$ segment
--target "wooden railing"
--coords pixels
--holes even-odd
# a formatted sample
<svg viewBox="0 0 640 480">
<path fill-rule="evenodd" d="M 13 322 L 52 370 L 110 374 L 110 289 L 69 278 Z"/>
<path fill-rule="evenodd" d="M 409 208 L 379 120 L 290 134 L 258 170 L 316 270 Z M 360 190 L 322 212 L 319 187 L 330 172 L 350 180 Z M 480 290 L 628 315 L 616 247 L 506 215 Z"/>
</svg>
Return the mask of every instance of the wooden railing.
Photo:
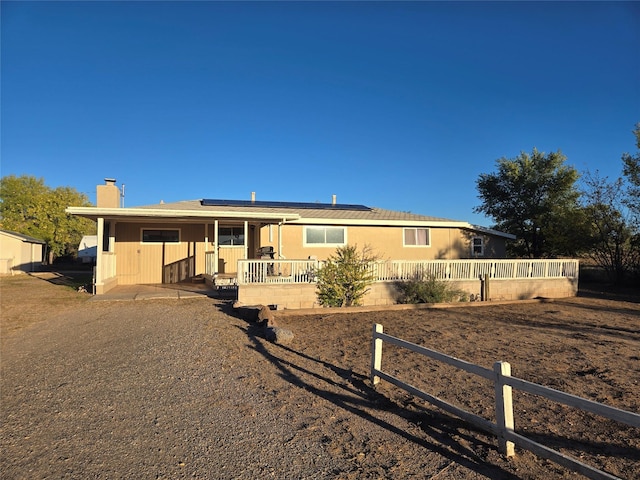
<svg viewBox="0 0 640 480">
<path fill-rule="evenodd" d="M 569 259 L 539 259 L 485 260 L 467 259 L 463 260 L 398 261 L 378 262 L 371 265 L 377 281 L 404 280 L 409 280 L 417 278 L 433 277 L 439 280 L 475 280 L 488 274 L 489 278 L 502 279 L 549 278 L 578 278 L 579 260 Z"/>
<path fill-rule="evenodd" d="M 316 260 L 267 260 L 238 260 L 238 282 L 241 286 L 243 284 L 262 283 L 310 283 L 315 282 L 315 274 L 320 267 L 320 263 Z"/>
<path fill-rule="evenodd" d="M 376 282 L 389 281 L 404 281 L 419 278 L 433 277 L 439 280 L 475 280 L 486 277 L 497 279 L 573 278 L 578 278 L 579 261 L 574 259 L 496 260 L 482 260 L 468 259 L 464 260 L 394 261 L 374 262 L 370 266 Z M 323 263 L 315 260 L 238 260 L 238 280 L 239 284 L 264 283 L 307 283 L 316 281 L 314 273 L 322 267 Z"/>
<path fill-rule="evenodd" d="M 618 479 L 618 477 L 602 471 L 571 457 L 514 432 L 514 417 L 512 401 L 512 387 L 572 407 L 593 413 L 597 415 L 635 427 L 640 428 L 640 415 L 609 406 L 511 376 L 511 365 L 506 362 L 496 362 L 492 370 L 467 362 L 383 333 L 383 325 L 375 324 L 373 329 L 371 365 L 371 380 L 374 387 L 382 379 L 472 424 L 481 429 L 497 436 L 501 452 L 507 456 L 513 456 L 515 452 L 515 444 L 540 456 L 566 467 L 592 479 Z M 382 362 L 383 342 L 387 342 L 444 363 L 494 382 L 496 423 L 458 407 L 419 389 L 383 371 Z"/>
<path fill-rule="evenodd" d="M 194 276 L 195 268 L 195 256 L 191 256 L 163 266 L 163 284 L 171 284 L 178 283 Z"/>
<path fill-rule="evenodd" d="M 216 263 L 216 258 L 215 251 L 209 251 L 205 253 L 205 274 L 213 277 L 217 273 L 218 267 Z"/>
</svg>

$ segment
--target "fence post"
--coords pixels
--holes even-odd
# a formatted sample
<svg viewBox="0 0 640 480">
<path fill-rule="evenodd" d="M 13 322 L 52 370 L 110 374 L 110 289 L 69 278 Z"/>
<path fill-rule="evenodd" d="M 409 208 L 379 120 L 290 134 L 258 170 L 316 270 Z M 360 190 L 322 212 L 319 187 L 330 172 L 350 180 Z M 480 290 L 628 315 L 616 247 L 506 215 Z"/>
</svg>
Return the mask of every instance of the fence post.
<svg viewBox="0 0 640 480">
<path fill-rule="evenodd" d="M 515 447 L 514 443 L 506 439 L 505 432 L 514 430 L 514 421 L 512 399 L 512 387 L 505 384 L 505 377 L 511 377 L 511 365 L 507 362 L 497 362 L 493 364 L 493 369 L 496 374 L 495 389 L 495 397 L 496 404 L 495 406 L 497 426 L 499 431 L 498 439 L 499 449 L 505 456 L 510 457 L 515 455 Z"/>
<path fill-rule="evenodd" d="M 374 324 L 373 328 L 372 347 L 371 374 L 371 379 L 373 386 L 377 385 L 380 381 L 380 377 L 375 374 L 375 372 L 381 370 L 382 352 L 383 342 L 381 338 L 377 338 L 377 333 L 383 333 L 383 326 L 380 324 Z"/>
</svg>

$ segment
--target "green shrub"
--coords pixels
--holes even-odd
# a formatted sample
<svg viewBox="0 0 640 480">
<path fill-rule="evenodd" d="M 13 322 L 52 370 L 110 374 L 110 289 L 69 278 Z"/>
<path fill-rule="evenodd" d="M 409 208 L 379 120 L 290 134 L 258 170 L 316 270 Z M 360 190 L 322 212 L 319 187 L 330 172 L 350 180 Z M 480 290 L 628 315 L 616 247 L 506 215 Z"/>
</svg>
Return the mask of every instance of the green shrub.
<svg viewBox="0 0 640 480">
<path fill-rule="evenodd" d="M 432 276 L 423 278 L 405 281 L 396 283 L 397 287 L 400 292 L 398 303 L 406 304 L 429 303 L 449 303 L 467 300 L 467 294 L 463 291 L 453 287 L 447 282 L 439 280 Z"/>
<path fill-rule="evenodd" d="M 331 307 L 344 307 L 361 305 L 362 299 L 369 290 L 368 287 L 374 282 L 375 278 L 369 265 L 376 259 L 367 245 L 360 251 L 354 246 L 347 246 L 337 248 L 336 253 L 328 258 L 324 265 L 317 271 L 317 295 L 321 305 Z"/>
</svg>

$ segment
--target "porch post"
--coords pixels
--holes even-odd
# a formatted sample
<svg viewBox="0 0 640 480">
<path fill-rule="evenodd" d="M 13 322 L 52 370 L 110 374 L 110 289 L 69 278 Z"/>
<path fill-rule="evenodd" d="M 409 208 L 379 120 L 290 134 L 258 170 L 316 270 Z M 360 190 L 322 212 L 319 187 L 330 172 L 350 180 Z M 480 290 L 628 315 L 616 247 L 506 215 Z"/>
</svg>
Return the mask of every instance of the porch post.
<svg viewBox="0 0 640 480">
<path fill-rule="evenodd" d="M 219 257 L 219 248 L 218 244 L 219 238 L 218 239 L 219 235 L 218 228 L 219 230 L 219 224 L 218 220 L 214 220 L 214 263 L 213 270 L 214 274 L 218 273 Z"/>
<path fill-rule="evenodd" d="M 282 254 L 282 234 L 281 236 L 282 228 L 283 221 L 278 223 L 278 258 L 284 258 Z"/>
<path fill-rule="evenodd" d="M 208 243 L 208 225 L 209 225 L 206 221 L 204 224 L 204 238 L 203 236 L 204 244 L 203 252 L 204 264 L 204 270 L 203 270 L 205 274 L 208 273 L 207 263 L 208 257 L 207 259 Z"/>
<path fill-rule="evenodd" d="M 104 217 L 97 217 L 97 243 L 96 250 L 97 248 L 96 257 L 96 287 L 95 285 L 96 292 L 102 291 L 103 283 L 103 259 L 102 259 L 104 240 Z"/>
<path fill-rule="evenodd" d="M 249 234 L 248 221 L 245 220 L 244 225 L 244 259 L 248 259 L 248 248 Z"/>
</svg>

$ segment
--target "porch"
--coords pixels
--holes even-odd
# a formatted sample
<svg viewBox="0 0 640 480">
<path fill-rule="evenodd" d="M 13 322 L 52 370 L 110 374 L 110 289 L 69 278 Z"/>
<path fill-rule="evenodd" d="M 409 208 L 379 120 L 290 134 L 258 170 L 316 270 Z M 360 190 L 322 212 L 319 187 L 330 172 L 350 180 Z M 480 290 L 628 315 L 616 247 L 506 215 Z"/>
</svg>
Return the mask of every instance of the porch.
<svg viewBox="0 0 640 480">
<path fill-rule="evenodd" d="M 522 300 L 540 297 L 549 298 L 565 298 L 577 295 L 579 268 L 579 261 L 574 259 L 528 260 L 451 260 L 374 262 L 370 266 L 375 279 L 364 300 L 364 306 L 395 305 L 398 297 L 397 282 L 431 276 L 439 280 L 450 282 L 457 288 L 467 293 L 470 298 L 492 300 Z M 299 309 L 320 307 L 316 294 L 316 275 L 324 263 L 316 260 L 240 260 L 238 264 L 238 302 L 248 305 L 277 305 L 281 308 Z"/>
</svg>

